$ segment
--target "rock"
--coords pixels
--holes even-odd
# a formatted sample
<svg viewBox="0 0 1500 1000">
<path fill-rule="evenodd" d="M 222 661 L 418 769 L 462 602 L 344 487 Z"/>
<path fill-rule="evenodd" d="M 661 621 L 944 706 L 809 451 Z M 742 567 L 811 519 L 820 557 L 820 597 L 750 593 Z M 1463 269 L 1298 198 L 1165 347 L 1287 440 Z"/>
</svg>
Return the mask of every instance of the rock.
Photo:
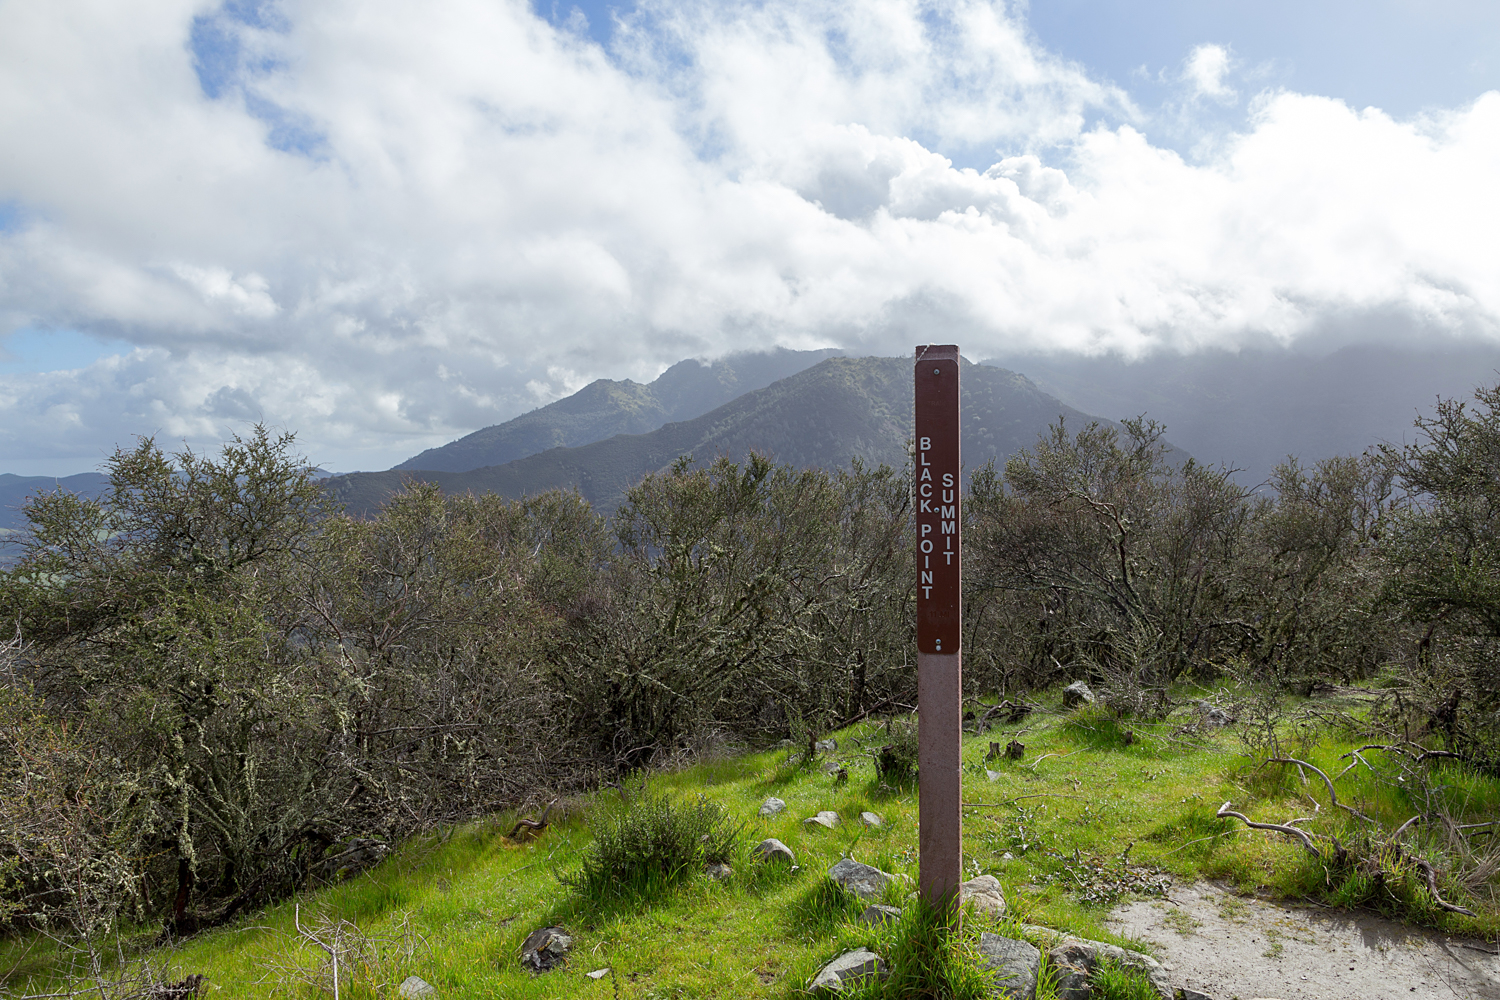
<svg viewBox="0 0 1500 1000">
<path fill-rule="evenodd" d="M 841 823 L 841 819 L 837 813 L 832 811 L 820 811 L 816 816 L 805 819 L 804 824 L 818 825 L 830 829 L 837 827 Z"/>
<path fill-rule="evenodd" d="M 986 769 L 986 777 L 988 781 L 993 782 L 997 781 L 1002 777 L 1002 773 Z"/>
<path fill-rule="evenodd" d="M 408 1000 L 414 1000 L 418 998 L 434 996 L 436 992 L 434 987 L 417 976 L 413 975 L 406 978 L 398 987 L 399 996 Z"/>
<path fill-rule="evenodd" d="M 1067 686 L 1062 693 L 1064 707 L 1073 708 L 1086 704 L 1093 704 L 1097 699 L 1087 684 L 1082 681 L 1075 681 Z"/>
<path fill-rule="evenodd" d="M 774 838 L 768 838 L 755 846 L 752 850 L 752 855 L 762 861 L 783 861 L 789 864 L 795 864 L 795 857 L 793 853 L 783 842 Z"/>
<path fill-rule="evenodd" d="M 871 926 L 876 926 L 880 924 L 897 920 L 902 912 L 900 908 L 879 904 L 872 904 L 863 911 L 857 919 L 861 923 Z"/>
<path fill-rule="evenodd" d="M 1215 1000 L 1211 996 L 1187 987 L 1179 987 L 1174 994 L 1174 1000 Z"/>
<path fill-rule="evenodd" d="M 563 962 L 567 952 L 573 946 L 573 940 L 560 926 L 550 926 L 537 929 L 530 934 L 523 943 L 521 951 L 521 962 L 536 972 L 546 971 Z"/>
<path fill-rule="evenodd" d="M 840 764 L 836 762 L 831 761 L 823 764 L 822 767 L 822 772 L 829 774 L 833 774 L 842 769 Z"/>
<path fill-rule="evenodd" d="M 833 738 L 829 738 L 824 740 L 816 741 L 815 746 L 815 750 L 819 752 L 834 753 L 837 749 L 837 741 Z"/>
<path fill-rule="evenodd" d="M 1070 937 L 1066 937 L 1049 950 L 1049 961 L 1060 966 L 1065 965 L 1085 968 L 1091 971 L 1100 959 L 1109 959 L 1122 966 L 1134 968 L 1146 974 L 1156 992 L 1166 1000 L 1172 1000 L 1174 994 L 1165 969 L 1151 956 L 1106 943 Z"/>
<path fill-rule="evenodd" d="M 1097 949 L 1089 942 L 1074 938 L 1069 938 L 1051 948 L 1048 953 L 1050 963 L 1056 966 L 1068 966 L 1091 970 L 1097 961 Z"/>
<path fill-rule="evenodd" d="M 877 814 L 870 811 L 865 811 L 860 814 L 861 823 L 866 827 L 877 828 L 883 825 L 883 818 Z"/>
<path fill-rule="evenodd" d="M 719 881 L 729 878 L 733 872 L 732 868 L 729 864 L 716 862 L 708 864 L 704 872 L 710 880 Z"/>
<path fill-rule="evenodd" d="M 827 876 L 861 899 L 872 901 L 880 898 L 887 883 L 891 880 L 892 876 L 872 866 L 846 858 L 841 860 L 829 869 Z"/>
<path fill-rule="evenodd" d="M 610 973 L 611 969 L 608 967 L 607 967 L 586 973 L 586 976 L 596 981 L 601 979 Z"/>
<path fill-rule="evenodd" d="M 763 803 L 759 810 L 759 816 L 764 817 L 769 817 L 777 815 L 786 809 L 786 803 L 782 800 L 776 797 L 768 797 Z"/>
<path fill-rule="evenodd" d="M 993 972 L 996 985 L 996 996 L 1018 1000 L 1034 1000 L 1041 952 L 1027 942 L 1008 938 L 984 931 L 980 938 L 979 950 L 984 960 L 985 967 Z"/>
<path fill-rule="evenodd" d="M 888 969 L 880 956 L 870 950 L 861 948 L 841 955 L 823 967 L 812 982 L 810 989 L 814 991 L 822 989 L 839 992 L 845 984 L 856 985 L 871 978 L 882 979 L 888 977 Z"/>
<path fill-rule="evenodd" d="M 1238 720 L 1226 711 L 1203 700 L 1199 700 L 1196 704 L 1203 724 L 1213 727 L 1223 727 L 1234 723 Z"/>
<path fill-rule="evenodd" d="M 1055 990 L 1057 1000 L 1092 1000 L 1093 992 L 1089 983 L 1088 973 L 1084 970 L 1071 967 L 1059 967 L 1054 971 L 1058 973 Z"/>
<path fill-rule="evenodd" d="M 959 889 L 959 903 L 960 907 L 973 902 L 976 914 L 987 914 L 996 918 L 1003 917 L 1008 909 L 1001 885 L 993 875 L 981 875 L 969 881 L 961 883 Z"/>
</svg>

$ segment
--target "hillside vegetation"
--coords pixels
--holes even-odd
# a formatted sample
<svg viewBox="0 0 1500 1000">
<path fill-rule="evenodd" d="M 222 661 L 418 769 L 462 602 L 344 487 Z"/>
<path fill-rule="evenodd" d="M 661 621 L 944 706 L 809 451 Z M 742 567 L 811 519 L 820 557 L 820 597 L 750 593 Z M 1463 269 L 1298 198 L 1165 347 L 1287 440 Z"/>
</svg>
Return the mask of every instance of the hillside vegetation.
<svg viewBox="0 0 1500 1000">
<path fill-rule="evenodd" d="M 0 576 L 0 603 L 17 628 L 0 673 L 0 919 L 23 955 L 48 956 L 59 941 L 100 962 L 115 931 L 136 925 L 167 942 L 229 927 L 306 887 L 352 874 L 420 832 L 621 783 L 716 741 L 810 752 L 817 736 L 895 716 L 881 744 L 899 748 L 915 696 L 911 489 L 906 464 L 799 469 L 754 455 L 744 462 L 680 460 L 632 485 L 610 521 L 573 490 L 511 500 L 411 485 L 366 520 L 337 511 L 285 438 L 259 430 L 213 456 L 163 453 L 150 439 L 108 461 L 109 490 L 97 500 L 50 492 L 31 501 L 22 559 Z M 1017 805 L 1033 777 L 1067 775 L 1020 818 L 1019 837 L 1052 831 L 1033 875 L 1062 878 L 1056 919 L 1080 920 L 1098 876 L 1065 862 L 1126 852 L 1114 837 L 1137 840 L 1129 860 L 1231 874 L 1241 850 L 1281 852 L 1246 877 L 1339 902 L 1383 904 L 1424 922 L 1494 919 L 1494 781 L 1500 766 L 1500 389 L 1444 404 L 1413 446 L 1278 470 L 1274 495 L 1247 495 L 1221 470 L 1169 459 L 1159 426 L 1057 425 L 1003 465 L 975 469 L 965 505 L 965 692 L 980 724 L 1004 721 L 1027 748 L 968 800 Z M 831 793 L 841 813 L 866 802 L 901 819 L 911 802 L 894 750 L 879 781 L 853 756 L 842 792 L 814 773 L 802 804 Z M 724 766 L 735 817 L 783 778 L 784 751 Z M 1041 724 L 1035 692 L 1084 678 L 1100 701 L 1059 725 Z M 1209 752 L 1200 697 L 1233 716 L 1243 766 Z M 1251 820 L 1292 821 L 1309 797 L 1319 806 L 1296 830 L 1250 835 L 1214 798 Z M 1010 839 L 1013 814 L 971 856 L 986 866 Z M 1158 780 L 1182 785 L 1139 814 L 1127 802 Z M 880 368 L 824 363 L 839 379 L 868 378 L 878 401 Z M 584 849 L 583 829 L 560 819 L 554 839 Z M 766 918 L 769 936 L 793 918 L 791 896 Z M 535 912 L 584 913 L 538 891 Z M 705 892 L 774 892 L 754 882 Z M 350 920 L 401 907 L 370 902 Z M 871 420 L 898 419 L 870 403 Z"/>
</svg>

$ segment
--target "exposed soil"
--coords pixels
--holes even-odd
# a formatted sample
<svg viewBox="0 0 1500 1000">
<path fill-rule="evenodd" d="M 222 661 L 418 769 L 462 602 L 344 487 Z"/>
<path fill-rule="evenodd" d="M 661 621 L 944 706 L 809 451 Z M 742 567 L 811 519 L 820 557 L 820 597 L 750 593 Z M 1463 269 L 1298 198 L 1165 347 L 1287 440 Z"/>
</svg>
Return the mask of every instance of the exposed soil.
<svg viewBox="0 0 1500 1000">
<path fill-rule="evenodd" d="M 1227 892 L 1208 883 L 1172 888 L 1169 900 L 1136 901 L 1116 909 L 1106 922 L 1114 931 L 1158 945 L 1157 956 L 1177 982 L 1220 1000 L 1270 998 L 1281 1000 L 1405 1000 L 1434 998 L 1472 1000 L 1500 1000 L 1500 946 L 1490 942 L 1456 938 L 1408 926 L 1367 913 L 1312 906 L 1289 906 Z"/>
</svg>

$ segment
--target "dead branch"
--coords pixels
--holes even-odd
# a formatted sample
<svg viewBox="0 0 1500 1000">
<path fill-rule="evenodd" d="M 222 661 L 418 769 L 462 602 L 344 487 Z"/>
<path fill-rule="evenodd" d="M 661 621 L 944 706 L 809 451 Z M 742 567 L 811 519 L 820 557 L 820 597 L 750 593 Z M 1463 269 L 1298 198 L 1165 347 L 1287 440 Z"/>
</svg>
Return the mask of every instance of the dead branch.
<svg viewBox="0 0 1500 1000">
<path fill-rule="evenodd" d="M 1275 763 L 1292 764 L 1302 768 L 1306 768 L 1317 774 L 1324 782 L 1330 794 L 1332 806 L 1342 808 L 1366 822 L 1373 824 L 1377 822 L 1353 807 L 1338 801 L 1333 782 L 1326 773 L 1317 767 L 1299 759 L 1278 757 L 1268 759 L 1267 763 Z"/>
<path fill-rule="evenodd" d="M 1239 819 L 1251 828 L 1269 830 L 1284 833 L 1298 838 L 1307 851 L 1316 857 L 1322 857 L 1321 853 L 1307 833 L 1289 825 L 1259 823 L 1251 820 L 1243 814 L 1229 809 L 1231 802 L 1227 801 L 1216 811 L 1216 816 L 1220 818 L 1231 817 Z"/>
<path fill-rule="evenodd" d="M 1436 872 L 1431 863 L 1421 858 L 1411 857 L 1411 860 L 1423 869 L 1430 894 L 1439 907 L 1445 910 L 1472 917 L 1477 916 L 1474 912 L 1466 908 L 1445 901 L 1441 896 L 1438 890 L 1436 880 Z"/>
<path fill-rule="evenodd" d="M 506 836 L 513 841 L 521 831 L 526 830 L 526 837 L 535 837 L 547 828 L 549 814 L 558 799 L 555 798 L 549 802 L 538 820 L 520 819 Z"/>
</svg>

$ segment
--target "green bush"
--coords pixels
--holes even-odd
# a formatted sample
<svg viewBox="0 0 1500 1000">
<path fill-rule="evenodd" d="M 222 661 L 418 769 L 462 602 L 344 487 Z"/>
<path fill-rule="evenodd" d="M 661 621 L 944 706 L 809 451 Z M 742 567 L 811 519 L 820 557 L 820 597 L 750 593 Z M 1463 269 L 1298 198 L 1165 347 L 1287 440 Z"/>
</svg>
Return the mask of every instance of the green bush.
<svg viewBox="0 0 1500 1000">
<path fill-rule="evenodd" d="M 876 756 L 876 768 L 881 779 L 891 784 L 901 784 L 911 780 L 917 773 L 919 754 L 918 725 L 911 720 L 892 721 L 888 728 L 889 742 L 880 748 Z"/>
<path fill-rule="evenodd" d="M 653 895 L 676 884 L 708 864 L 726 862 L 735 854 L 743 825 L 734 825 L 719 805 L 701 797 L 693 804 L 676 804 L 664 797 L 645 795 L 624 812 L 594 825 L 594 841 L 584 851 L 580 871 L 560 876 L 562 883 L 582 896 L 598 901 Z"/>
<path fill-rule="evenodd" d="M 1100 1000 L 1158 1000 L 1158 994 L 1147 976 L 1138 970 L 1122 966 L 1110 960 L 1103 960 L 1090 975 L 1090 984 L 1094 996 Z"/>
</svg>

